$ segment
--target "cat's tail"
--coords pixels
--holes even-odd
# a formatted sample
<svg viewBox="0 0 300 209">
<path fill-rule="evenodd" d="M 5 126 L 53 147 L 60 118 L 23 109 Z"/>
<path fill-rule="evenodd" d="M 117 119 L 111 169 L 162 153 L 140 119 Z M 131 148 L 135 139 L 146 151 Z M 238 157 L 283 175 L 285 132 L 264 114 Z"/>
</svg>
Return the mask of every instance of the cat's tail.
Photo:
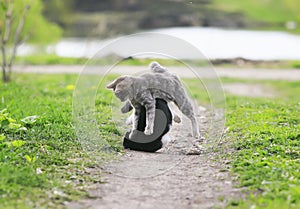
<svg viewBox="0 0 300 209">
<path fill-rule="evenodd" d="M 154 61 L 152 62 L 151 62 L 149 66 L 151 71 L 155 73 L 163 73 L 167 72 L 167 69 L 159 64 L 158 62 Z"/>
</svg>

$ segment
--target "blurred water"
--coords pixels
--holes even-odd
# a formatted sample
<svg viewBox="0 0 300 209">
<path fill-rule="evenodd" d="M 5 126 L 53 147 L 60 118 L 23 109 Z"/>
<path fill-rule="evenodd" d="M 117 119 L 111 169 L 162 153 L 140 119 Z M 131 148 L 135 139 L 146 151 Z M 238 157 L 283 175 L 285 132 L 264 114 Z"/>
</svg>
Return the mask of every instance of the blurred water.
<svg viewBox="0 0 300 209">
<path fill-rule="evenodd" d="M 190 28 L 170 28 L 153 30 L 147 32 L 161 33 L 177 37 L 190 43 L 199 49 L 207 58 L 212 59 L 233 58 L 240 57 L 248 59 L 261 60 L 300 60 L 300 36 L 282 32 L 270 31 L 258 31 L 236 30 L 229 30 L 214 28 L 208 28 L 192 27 Z M 101 40 L 93 40 L 72 38 L 70 39 L 64 39 L 56 44 L 47 47 L 47 51 L 50 53 L 54 53 L 60 56 L 69 57 L 91 57 L 97 53 L 103 47 L 115 39 Z M 141 35 L 138 38 L 132 39 L 128 46 L 134 47 L 138 44 L 151 41 L 155 44 L 155 40 L 148 40 Z M 113 52 L 110 52 L 122 57 L 122 54 L 127 50 L 126 47 L 116 47 Z M 30 47 L 23 46 L 20 51 L 21 56 L 22 55 L 30 53 Z M 189 57 L 181 54 L 182 57 L 178 57 L 179 59 L 186 58 L 196 58 L 194 57 Z"/>
</svg>

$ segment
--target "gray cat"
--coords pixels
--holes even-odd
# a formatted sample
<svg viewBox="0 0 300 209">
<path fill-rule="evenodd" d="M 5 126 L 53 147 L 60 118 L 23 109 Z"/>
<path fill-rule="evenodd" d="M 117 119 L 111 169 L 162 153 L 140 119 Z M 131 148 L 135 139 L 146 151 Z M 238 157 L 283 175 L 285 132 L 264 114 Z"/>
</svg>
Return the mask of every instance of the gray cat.
<svg viewBox="0 0 300 209">
<path fill-rule="evenodd" d="M 130 101 L 122 108 L 122 112 L 126 112 L 130 111 L 130 106 L 133 106 L 135 110 L 134 114 L 132 134 L 137 133 L 137 127 L 141 106 L 145 106 L 146 110 L 146 125 L 144 133 L 147 135 L 153 134 L 155 111 L 155 99 L 160 98 L 170 102 L 170 101 L 174 102 L 184 115 L 185 115 L 191 120 L 193 135 L 196 138 L 200 137 L 199 132 L 198 125 L 193 108 L 192 104 L 181 82 L 177 76 L 171 73 L 165 68 L 160 65 L 156 62 L 151 62 L 150 67 L 152 73 L 147 73 L 137 77 L 133 76 L 121 76 L 106 86 L 109 89 L 113 89 L 115 96 L 119 98 L 121 102 Z"/>
</svg>

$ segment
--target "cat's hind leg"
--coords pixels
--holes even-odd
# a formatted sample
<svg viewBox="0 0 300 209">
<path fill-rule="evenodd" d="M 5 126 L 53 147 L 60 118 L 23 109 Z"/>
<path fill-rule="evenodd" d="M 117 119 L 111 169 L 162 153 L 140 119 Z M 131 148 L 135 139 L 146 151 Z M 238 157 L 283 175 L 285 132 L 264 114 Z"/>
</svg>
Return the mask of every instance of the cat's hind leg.
<svg viewBox="0 0 300 209">
<path fill-rule="evenodd" d="M 184 104 L 184 105 L 179 106 L 179 108 L 182 112 L 185 115 L 191 120 L 192 126 L 192 131 L 193 137 L 198 138 L 200 138 L 200 136 L 198 124 L 196 117 L 194 113 L 194 110 L 192 104 L 188 101 L 187 100 Z"/>
</svg>

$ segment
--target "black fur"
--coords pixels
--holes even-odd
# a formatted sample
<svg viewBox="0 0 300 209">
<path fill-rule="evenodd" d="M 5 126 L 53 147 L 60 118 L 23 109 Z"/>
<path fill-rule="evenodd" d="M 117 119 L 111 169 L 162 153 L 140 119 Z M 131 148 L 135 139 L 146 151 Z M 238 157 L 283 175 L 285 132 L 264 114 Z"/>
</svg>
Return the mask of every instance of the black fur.
<svg viewBox="0 0 300 209">
<path fill-rule="evenodd" d="M 143 151 L 150 152 L 154 152 L 162 148 L 162 144 L 163 145 L 161 140 L 163 135 L 164 135 L 169 131 L 172 124 L 172 114 L 168 106 L 166 101 L 161 99 L 156 99 L 156 110 L 161 110 L 166 118 L 166 120 L 164 124 L 160 121 L 159 117 L 155 117 L 154 126 L 154 133 L 159 130 L 163 130 L 162 134 L 158 137 L 147 143 L 140 143 L 135 141 L 143 141 L 143 138 L 150 137 L 143 134 L 145 133 L 141 133 L 134 137 L 142 137 L 138 139 L 133 139 L 134 141 L 130 140 L 129 137 L 130 132 L 127 132 L 124 138 L 123 144 L 124 148 L 129 148 L 133 150 Z M 139 116 L 139 118 L 137 130 L 141 132 L 144 132 L 146 124 L 146 110 L 144 106 L 141 107 L 141 112 Z"/>
</svg>

